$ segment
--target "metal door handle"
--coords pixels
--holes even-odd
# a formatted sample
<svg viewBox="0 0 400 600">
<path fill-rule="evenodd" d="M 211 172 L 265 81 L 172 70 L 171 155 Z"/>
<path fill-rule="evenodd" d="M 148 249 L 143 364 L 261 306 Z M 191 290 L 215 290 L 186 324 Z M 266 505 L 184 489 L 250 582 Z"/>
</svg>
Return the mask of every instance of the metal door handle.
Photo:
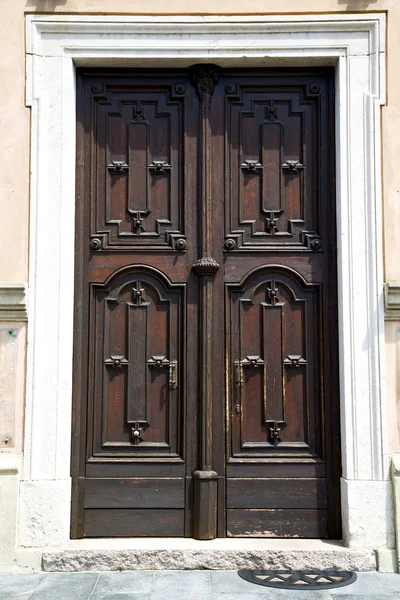
<svg viewBox="0 0 400 600">
<path fill-rule="evenodd" d="M 174 390 L 177 389 L 178 385 L 177 380 L 177 360 L 171 360 L 169 366 L 169 387 Z"/>
<path fill-rule="evenodd" d="M 177 370 L 178 360 L 173 360 L 169 361 L 164 355 L 156 355 L 158 356 L 153 356 L 146 362 L 150 367 L 156 369 L 163 369 L 168 368 L 169 374 L 169 388 L 174 390 L 178 388 L 177 377 Z"/>
</svg>

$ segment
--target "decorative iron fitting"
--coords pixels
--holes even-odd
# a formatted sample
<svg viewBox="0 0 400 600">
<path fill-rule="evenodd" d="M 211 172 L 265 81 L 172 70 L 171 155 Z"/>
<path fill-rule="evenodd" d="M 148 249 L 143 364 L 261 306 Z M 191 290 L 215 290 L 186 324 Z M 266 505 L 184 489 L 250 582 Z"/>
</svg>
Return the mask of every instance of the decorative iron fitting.
<svg viewBox="0 0 400 600">
<path fill-rule="evenodd" d="M 254 368 L 263 367 L 264 363 L 263 359 L 259 356 L 255 355 L 249 355 L 244 358 L 241 362 L 242 362 L 243 367 L 250 368 Z"/>
<path fill-rule="evenodd" d="M 244 386 L 243 385 L 244 381 L 243 370 L 242 362 L 240 361 L 234 361 L 234 377 L 235 389 L 239 389 Z"/>
<path fill-rule="evenodd" d="M 128 208 L 128 212 L 132 219 L 132 230 L 135 235 L 139 235 L 145 231 L 144 223 L 144 219 L 149 215 L 151 211 L 149 209 L 145 210 L 137 210 Z"/>
<path fill-rule="evenodd" d="M 104 365 L 111 367 L 119 368 L 127 366 L 129 363 L 127 359 L 122 355 L 111 355 L 109 358 L 104 361 Z"/>
<path fill-rule="evenodd" d="M 280 436 L 281 428 L 287 424 L 283 421 L 276 421 L 268 420 L 266 424 L 270 425 L 269 432 L 271 443 L 276 447 L 279 443 L 281 441 Z"/>
<path fill-rule="evenodd" d="M 138 100 L 132 108 L 133 109 L 132 116 L 132 122 L 141 122 L 145 120 L 144 110 L 144 106 L 140 100 Z"/>
<path fill-rule="evenodd" d="M 122 161 L 111 161 L 111 163 L 107 165 L 107 169 L 108 169 L 111 175 L 124 173 L 128 172 L 128 171 L 130 167 L 126 162 Z"/>
<path fill-rule="evenodd" d="M 198 276 L 204 276 L 208 275 L 213 276 L 219 270 L 219 265 L 213 258 L 209 257 L 203 257 L 198 260 L 193 264 L 192 269 Z"/>
<path fill-rule="evenodd" d="M 264 367 L 264 361 L 260 356 L 256 355 L 249 355 L 242 360 L 234 361 L 234 380 L 235 388 L 239 389 L 243 387 L 244 381 L 244 368 L 260 368 Z"/>
<path fill-rule="evenodd" d="M 276 235 L 274 234 L 279 231 L 278 226 L 278 219 L 282 216 L 283 212 L 283 210 L 275 211 L 272 210 L 268 211 L 264 211 L 269 215 L 266 219 L 266 232 L 272 235 Z"/>
<path fill-rule="evenodd" d="M 287 160 L 282 164 L 281 168 L 286 171 L 295 172 L 293 173 L 299 174 L 300 171 L 304 169 L 304 165 L 297 160 Z"/>
<path fill-rule="evenodd" d="M 178 364 L 177 360 L 173 360 L 169 361 L 165 356 L 161 355 L 162 356 L 152 356 L 146 363 L 151 367 L 157 369 L 161 369 L 168 368 L 169 374 L 169 388 L 174 390 L 178 388 L 177 375 L 177 368 Z"/>
<path fill-rule="evenodd" d="M 147 167 L 152 174 L 165 174 L 171 170 L 171 165 L 164 161 L 153 161 Z"/>
<path fill-rule="evenodd" d="M 141 426 L 141 422 L 135 420 L 132 424 L 131 433 L 132 439 L 132 443 L 135 445 L 139 445 L 143 440 L 142 434 L 143 430 Z"/>
<path fill-rule="evenodd" d="M 266 103 L 265 112 L 265 116 L 266 120 L 270 122 L 274 122 L 278 119 L 277 108 L 276 104 L 274 100 L 271 100 Z"/>
<path fill-rule="evenodd" d="M 277 294 L 278 294 L 279 289 L 275 284 L 275 282 L 272 281 L 267 283 L 272 287 L 267 287 L 266 290 L 267 299 L 268 303 L 274 306 L 279 302 Z"/>
<path fill-rule="evenodd" d="M 263 167 L 261 163 L 259 161 L 255 160 L 245 160 L 240 166 L 240 168 L 244 171 L 248 173 L 256 173 L 258 174 Z"/>
<path fill-rule="evenodd" d="M 216 65 L 210 64 L 197 64 L 192 67 L 190 71 L 190 75 L 192 82 L 196 89 L 198 95 L 201 102 L 210 102 L 215 88 L 219 80 L 221 68 Z"/>
<path fill-rule="evenodd" d="M 102 247 L 102 243 L 101 239 L 97 238 L 92 238 L 90 242 L 90 246 L 91 250 L 96 251 L 100 250 Z"/>
<path fill-rule="evenodd" d="M 312 250 L 318 250 L 321 248 L 322 244 L 322 242 L 320 238 L 315 238 L 310 241 L 310 246 Z"/>
<path fill-rule="evenodd" d="M 175 242 L 175 248 L 176 250 L 181 252 L 186 250 L 188 245 L 188 243 L 186 239 L 184 238 L 178 238 Z"/>
<path fill-rule="evenodd" d="M 300 367 L 307 364 L 307 361 L 299 355 L 289 355 L 284 359 L 283 364 L 288 367 Z"/>
<path fill-rule="evenodd" d="M 177 376 L 177 370 L 178 364 L 177 360 L 171 360 L 169 366 L 169 387 L 174 390 L 177 389 L 178 385 Z"/>
<path fill-rule="evenodd" d="M 176 94 L 181 95 L 185 94 L 186 90 L 186 86 L 183 84 L 176 84 L 174 89 Z"/>
<path fill-rule="evenodd" d="M 165 368 L 169 366 L 170 362 L 165 356 L 161 355 L 162 356 L 152 356 L 147 362 L 147 364 L 151 367 L 160 369 Z"/>
<path fill-rule="evenodd" d="M 231 251 L 235 249 L 236 247 L 236 240 L 232 238 L 227 238 L 225 242 L 225 248 L 227 251 Z"/>
</svg>

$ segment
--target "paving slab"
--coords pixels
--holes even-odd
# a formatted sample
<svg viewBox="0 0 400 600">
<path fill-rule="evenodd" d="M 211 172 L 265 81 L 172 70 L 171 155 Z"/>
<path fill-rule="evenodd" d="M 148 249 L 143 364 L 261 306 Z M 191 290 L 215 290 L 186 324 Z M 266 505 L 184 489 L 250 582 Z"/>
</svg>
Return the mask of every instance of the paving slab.
<svg viewBox="0 0 400 600">
<path fill-rule="evenodd" d="M 137 593 L 115 593 L 111 592 L 101 596 L 90 595 L 89 600 L 93 600 L 94 598 L 97 600 L 112 600 L 151 600 L 152 598 L 151 594 Z"/>
<path fill-rule="evenodd" d="M 248 598 L 256 600 L 263 598 L 270 600 L 332 600 L 330 595 L 327 591 L 286 590 L 274 588 L 270 588 L 248 582 L 240 577 L 236 571 L 225 571 L 221 572 L 211 572 L 211 579 L 212 600 L 227 600 L 231 598 L 235 600 L 240 598 L 244 600 Z"/>
<path fill-rule="evenodd" d="M 251 593 L 222 593 L 212 594 L 212 600 L 331 600 L 332 598 L 328 592 L 324 591 L 297 591 L 281 590 L 270 588 L 262 588 L 260 585 L 260 593 L 253 592 Z M 361 600 L 359 596 L 357 600 Z"/>
<path fill-rule="evenodd" d="M 6 575 L 0 576 L 0 600 L 400 600 L 400 575 L 384 573 L 358 573 L 357 581 L 345 587 L 328 590 L 286 590 L 266 587 L 248 582 L 238 576 L 237 571 L 178 570 L 162 571 L 149 571 L 46 573 L 36 574 Z"/>
<path fill-rule="evenodd" d="M 44 574 L 23 574 L 19 575 L 0 575 L 0 598 L 5 597 L 11 597 L 12 594 L 16 595 L 27 594 L 31 594 L 36 588 L 45 576 Z"/>
<path fill-rule="evenodd" d="M 73 573 L 69 574 L 61 573 L 52 573 L 46 575 L 41 581 L 31 596 L 29 600 L 88 600 L 92 592 L 99 577 L 99 573 Z"/>
<path fill-rule="evenodd" d="M 376 573 L 357 573 L 357 580 L 348 586 L 329 590 L 333 598 L 340 597 L 340 600 L 343 600 L 343 596 L 348 595 L 358 596 L 358 600 L 360 600 L 360 596 L 370 598 L 370 596 L 377 595 L 384 599 L 387 596 L 395 596 L 396 600 L 400 600 L 400 574 L 388 573 Z"/>
<path fill-rule="evenodd" d="M 377 594 L 379 595 L 373 594 L 374 595 L 366 594 L 348 594 L 339 596 L 341 600 L 399 600 L 400 596 L 399 593 L 387 595 L 384 593 Z"/>
<path fill-rule="evenodd" d="M 28 600 L 31 596 L 32 592 L 24 592 L 26 593 L 14 594 L 0 594 L 0 600 Z"/>
<path fill-rule="evenodd" d="M 168 572 L 156 573 L 153 585 L 153 589 L 150 600 L 211 600 L 210 572 L 206 571 L 166 571 Z"/>
<path fill-rule="evenodd" d="M 154 575 L 152 572 L 139 572 L 101 573 L 97 581 L 89 600 L 116 600 L 123 597 L 123 600 L 130 600 L 131 597 L 136 600 L 148 597 L 151 592 Z"/>
</svg>

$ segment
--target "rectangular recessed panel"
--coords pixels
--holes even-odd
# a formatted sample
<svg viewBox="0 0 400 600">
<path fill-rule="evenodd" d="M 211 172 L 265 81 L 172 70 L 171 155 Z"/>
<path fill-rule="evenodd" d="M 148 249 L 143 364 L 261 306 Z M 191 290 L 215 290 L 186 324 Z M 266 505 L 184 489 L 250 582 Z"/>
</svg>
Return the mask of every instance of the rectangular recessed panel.
<svg viewBox="0 0 400 600">
<path fill-rule="evenodd" d="M 86 466 L 86 477 L 114 478 L 141 477 L 145 477 L 176 478 L 185 476 L 185 466 L 183 462 L 168 462 L 166 458 L 165 462 L 159 463 L 148 463 L 144 462 L 142 463 L 135 461 L 120 463 L 89 462 Z"/>
<path fill-rule="evenodd" d="M 326 481 L 323 479 L 302 479 L 229 479 L 227 482 L 227 508 L 294 508 L 298 509 L 317 508 L 326 508 L 327 499 L 326 496 Z"/>
<path fill-rule="evenodd" d="M 110 536 L 123 537 L 160 537 L 164 536 L 169 537 L 184 537 L 184 510 L 174 509 L 85 509 L 85 516 L 84 537 L 106 537 Z"/>
<path fill-rule="evenodd" d="M 133 479 L 120 479 L 113 478 L 109 479 L 87 479 L 85 485 L 85 508 L 184 508 L 184 479 L 161 479 L 156 478 L 152 479 L 137 478 Z"/>
<path fill-rule="evenodd" d="M 326 465 L 322 463 L 291 463 L 273 462 L 275 461 L 254 463 L 250 462 L 232 462 L 227 464 L 226 476 L 240 478 L 293 478 L 297 479 L 302 478 L 322 478 L 326 476 Z"/>
<path fill-rule="evenodd" d="M 227 509 L 227 533 L 228 537 L 264 537 L 268 538 L 281 537 L 324 538 L 328 536 L 327 531 L 327 510 L 293 510 L 289 509 L 285 510 L 259 509 Z"/>
</svg>

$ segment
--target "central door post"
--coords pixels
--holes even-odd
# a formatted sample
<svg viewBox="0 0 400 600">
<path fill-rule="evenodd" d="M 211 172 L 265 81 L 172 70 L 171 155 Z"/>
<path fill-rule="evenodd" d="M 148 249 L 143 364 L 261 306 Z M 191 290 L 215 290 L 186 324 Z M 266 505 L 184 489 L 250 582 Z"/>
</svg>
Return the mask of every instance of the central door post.
<svg viewBox="0 0 400 600">
<path fill-rule="evenodd" d="M 212 369 L 212 294 L 213 278 L 219 266 L 211 254 L 211 225 L 212 209 L 210 155 L 211 137 L 209 114 L 214 89 L 219 79 L 219 67 L 209 64 L 192 66 L 191 77 L 200 101 L 200 185 L 199 196 L 201 237 L 199 259 L 193 264 L 192 269 L 199 278 L 200 294 L 200 447 L 200 466 L 193 474 L 194 488 L 194 538 L 199 539 L 214 539 L 217 534 L 217 473 L 212 470 L 212 389 L 211 385 Z"/>
</svg>

